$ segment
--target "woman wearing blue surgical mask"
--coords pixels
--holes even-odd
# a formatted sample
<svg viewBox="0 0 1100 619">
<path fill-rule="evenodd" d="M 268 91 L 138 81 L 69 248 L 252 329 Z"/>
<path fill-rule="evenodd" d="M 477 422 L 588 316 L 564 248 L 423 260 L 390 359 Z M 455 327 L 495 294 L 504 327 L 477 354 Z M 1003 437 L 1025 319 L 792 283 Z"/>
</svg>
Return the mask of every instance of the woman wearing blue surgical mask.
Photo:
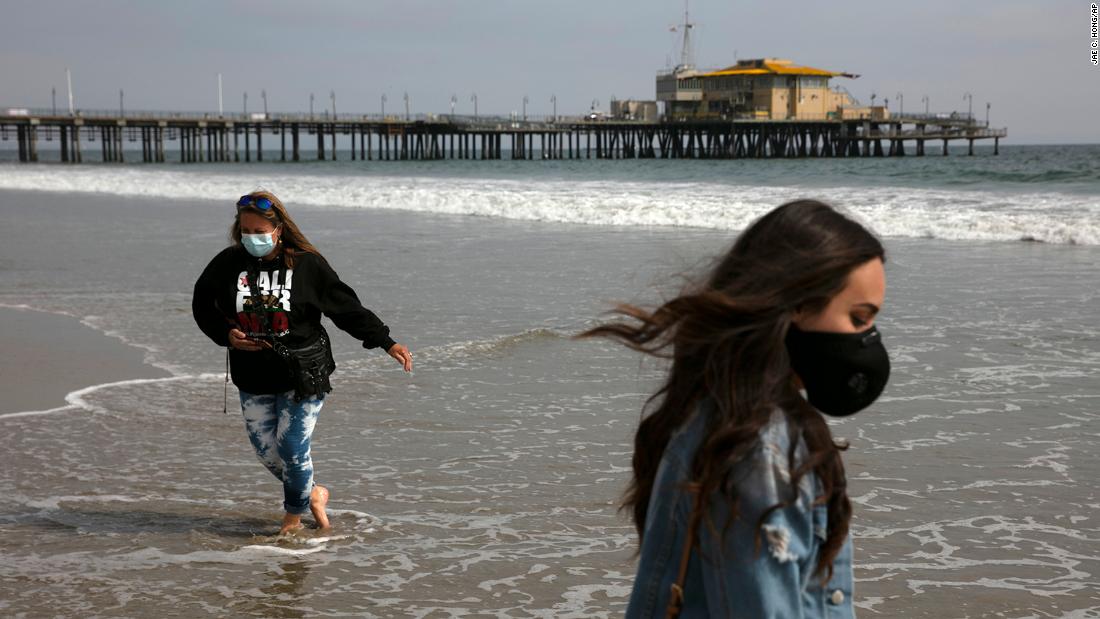
<svg viewBox="0 0 1100 619">
<path fill-rule="evenodd" d="M 240 399 L 248 436 L 259 460 L 282 483 L 284 515 L 280 535 L 301 528 L 301 516 L 311 511 L 319 528 L 330 528 L 325 509 L 329 496 L 328 488 L 315 484 L 310 449 L 311 437 L 326 395 L 330 391 L 329 376 L 335 368 L 327 335 L 321 323 L 321 315 L 328 316 L 337 327 L 363 342 L 365 348 L 381 348 L 411 372 L 413 355 L 389 336 L 389 328 L 371 311 L 363 307 L 352 288 L 342 282 L 317 249 L 304 236 L 277 197 L 263 190 L 240 197 L 230 232 L 231 245 L 214 257 L 195 284 L 192 308 L 197 325 L 216 344 L 227 347 L 233 381 L 240 391 Z"/>
<path fill-rule="evenodd" d="M 702 281 L 652 311 L 624 304 L 616 310 L 627 320 L 598 326 L 583 335 L 613 338 L 633 349 L 671 360 L 668 377 L 652 399 L 636 433 L 632 480 L 623 505 L 631 512 L 641 543 L 638 571 L 627 614 L 630 618 L 658 616 L 776 618 L 853 616 L 852 548 L 849 533 L 851 510 L 841 453 L 848 445 L 835 441 L 823 415 L 846 416 L 869 406 L 884 389 L 891 366 L 874 323 L 885 297 L 884 248 L 867 229 L 821 202 L 803 200 L 784 204 L 750 225 Z"/>
</svg>

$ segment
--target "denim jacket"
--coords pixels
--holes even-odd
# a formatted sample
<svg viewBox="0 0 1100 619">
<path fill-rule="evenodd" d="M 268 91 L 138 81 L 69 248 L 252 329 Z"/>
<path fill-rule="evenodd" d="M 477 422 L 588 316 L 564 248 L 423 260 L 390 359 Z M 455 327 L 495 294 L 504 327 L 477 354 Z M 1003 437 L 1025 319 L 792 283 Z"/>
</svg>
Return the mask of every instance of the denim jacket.
<svg viewBox="0 0 1100 619">
<path fill-rule="evenodd" d="M 759 551 L 756 545 L 756 526 L 763 511 L 791 496 L 788 450 L 790 441 L 783 411 L 775 410 L 768 425 L 761 430 L 759 446 L 733 470 L 740 501 L 740 517 L 731 524 L 723 539 L 721 530 L 729 514 L 728 501 L 714 495 L 704 504 L 715 530 L 702 521 L 697 529 L 700 544 L 692 552 L 684 584 L 684 601 L 680 617 L 741 617 L 755 619 L 782 618 L 854 618 L 851 539 L 847 539 L 833 563 L 833 576 L 823 587 L 820 575 L 814 573 L 820 548 L 827 534 L 827 506 L 813 504 L 814 497 L 822 494 L 821 482 L 812 471 L 803 476 L 798 485 L 798 498 L 791 507 L 774 510 L 762 525 Z M 626 617 L 631 618 L 664 617 L 670 599 L 670 585 L 676 581 L 694 495 L 684 488 L 690 477 L 692 459 L 703 438 L 709 406 L 704 403 L 670 440 L 659 465 L 648 509 L 638 569 Z M 796 449 L 795 463 L 806 458 L 806 446 L 801 440 Z"/>
</svg>

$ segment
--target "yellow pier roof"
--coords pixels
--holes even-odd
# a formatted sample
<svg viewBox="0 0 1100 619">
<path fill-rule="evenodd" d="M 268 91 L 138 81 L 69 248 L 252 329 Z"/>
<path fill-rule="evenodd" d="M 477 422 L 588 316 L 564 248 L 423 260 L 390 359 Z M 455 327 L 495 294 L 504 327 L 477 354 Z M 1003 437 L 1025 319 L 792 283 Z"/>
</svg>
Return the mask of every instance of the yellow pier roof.
<svg viewBox="0 0 1100 619">
<path fill-rule="evenodd" d="M 832 77 L 841 76 L 854 78 L 859 76 L 842 72 L 833 72 L 810 67 L 795 65 L 789 60 L 774 58 L 743 60 L 736 65 L 712 72 L 703 74 L 697 77 L 745 76 L 764 75 L 794 75 Z"/>
</svg>

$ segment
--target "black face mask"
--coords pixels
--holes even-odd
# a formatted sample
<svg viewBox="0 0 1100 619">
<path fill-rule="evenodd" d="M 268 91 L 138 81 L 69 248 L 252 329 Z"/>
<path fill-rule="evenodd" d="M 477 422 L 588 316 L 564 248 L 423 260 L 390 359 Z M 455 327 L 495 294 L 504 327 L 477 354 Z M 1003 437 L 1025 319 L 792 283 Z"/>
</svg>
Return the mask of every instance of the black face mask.
<svg viewBox="0 0 1100 619">
<path fill-rule="evenodd" d="M 792 367 L 802 381 L 810 403 L 822 413 L 840 417 L 853 414 L 865 408 L 875 401 L 882 392 L 889 378 L 890 362 L 880 334 L 875 327 L 859 333 L 805 332 L 792 325 L 785 340 Z"/>
</svg>

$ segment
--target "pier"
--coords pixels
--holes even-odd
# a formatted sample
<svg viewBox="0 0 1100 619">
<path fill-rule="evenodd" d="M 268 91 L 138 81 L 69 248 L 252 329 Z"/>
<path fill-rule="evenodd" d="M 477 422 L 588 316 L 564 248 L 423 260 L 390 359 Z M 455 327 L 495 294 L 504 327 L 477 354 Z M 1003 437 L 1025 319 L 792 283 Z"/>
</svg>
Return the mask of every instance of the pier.
<svg viewBox="0 0 1100 619">
<path fill-rule="evenodd" d="M 426 161 L 450 159 L 706 159 L 923 156 L 928 147 L 941 147 L 945 156 L 950 142 L 964 140 L 973 156 L 975 141 L 992 139 L 995 156 L 1008 130 L 985 127 L 968 115 L 922 114 L 879 119 L 762 120 L 756 119 L 720 119 L 640 121 L 559 116 L 524 120 L 505 117 L 442 115 L 420 115 L 406 118 L 359 115 L 322 116 L 299 114 L 245 115 L 217 115 L 206 113 L 134 112 L 79 112 L 73 116 L 40 110 L 0 109 L 0 141 L 16 140 L 19 162 L 39 162 L 41 143 L 58 140 L 61 163 L 82 163 L 88 149 L 96 149 L 102 162 L 249 163 L 277 153 L 277 161 L 336 160 L 339 152 L 346 157 L 349 149 L 337 150 L 337 136 L 350 145 L 351 161 Z M 125 144 L 141 142 L 139 150 Z"/>
</svg>

